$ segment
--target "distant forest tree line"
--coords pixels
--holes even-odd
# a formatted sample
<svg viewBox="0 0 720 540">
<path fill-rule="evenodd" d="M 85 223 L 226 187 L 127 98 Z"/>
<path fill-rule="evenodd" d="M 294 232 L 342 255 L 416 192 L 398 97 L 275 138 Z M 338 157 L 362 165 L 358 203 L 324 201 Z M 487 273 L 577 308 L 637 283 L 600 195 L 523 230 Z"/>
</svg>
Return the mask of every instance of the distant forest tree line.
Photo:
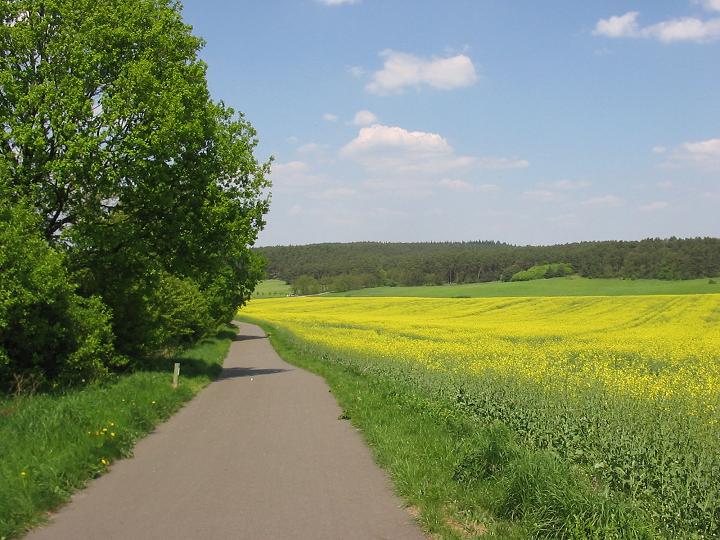
<svg viewBox="0 0 720 540">
<path fill-rule="evenodd" d="M 517 273 L 538 265 L 561 263 L 569 264 L 579 276 L 593 278 L 657 279 L 674 280 L 713 277 L 720 275 L 720 238 L 648 239 L 637 241 L 611 241 L 585 242 L 547 246 L 517 246 L 493 241 L 420 243 L 386 243 L 376 242 L 330 243 L 299 246 L 280 246 L 255 248 L 267 261 L 267 276 L 301 284 L 304 294 L 327 291 L 340 291 L 377 286 L 402 286 L 484 282 L 502 280 L 508 281 Z"/>
</svg>

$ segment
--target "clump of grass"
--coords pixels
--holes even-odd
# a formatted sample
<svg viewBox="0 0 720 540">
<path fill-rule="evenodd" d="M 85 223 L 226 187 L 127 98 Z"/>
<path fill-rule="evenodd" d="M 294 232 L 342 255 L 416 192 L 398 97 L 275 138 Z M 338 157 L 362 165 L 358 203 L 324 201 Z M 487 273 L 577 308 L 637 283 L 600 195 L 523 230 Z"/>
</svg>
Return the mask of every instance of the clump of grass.
<svg viewBox="0 0 720 540">
<path fill-rule="evenodd" d="M 499 485 L 494 509 L 497 514 L 511 520 L 522 520 L 532 523 L 535 536 L 558 538 L 654 538 L 654 532 L 637 510 L 621 496 L 594 488 L 590 480 L 551 452 L 527 448 L 520 443 L 516 434 L 501 422 L 495 422 L 476 433 L 472 438 L 468 450 L 458 462 L 453 476 L 455 480 L 472 488 L 490 481 L 496 481 Z"/>
<path fill-rule="evenodd" d="M 175 358 L 156 363 L 157 371 L 139 372 L 119 377 L 106 383 L 54 394 L 43 394 L 0 399 L 0 534 L 0 538 L 18 536 L 41 519 L 42 513 L 63 503 L 90 479 L 103 474 L 114 460 L 130 455 L 135 442 L 176 411 L 218 374 L 234 333 L 228 326 Z M 175 360 L 184 365 L 178 389 L 171 388 L 171 373 Z"/>
<path fill-rule="evenodd" d="M 470 447 L 456 466 L 453 478 L 457 481 L 464 484 L 473 485 L 479 481 L 501 476 L 509 464 L 518 458 L 520 448 L 516 441 L 516 435 L 502 423 L 496 422 L 482 430 L 472 439 Z"/>
<path fill-rule="evenodd" d="M 506 465 L 506 475 L 502 480 L 505 485 L 505 496 L 501 503 L 500 514 L 509 518 L 530 520 L 534 524 L 535 536 L 553 538 L 626 538 L 649 539 L 657 537 L 655 532 L 636 508 L 619 495 L 594 489 L 587 478 L 575 471 L 548 451 L 524 451 Z"/>
</svg>

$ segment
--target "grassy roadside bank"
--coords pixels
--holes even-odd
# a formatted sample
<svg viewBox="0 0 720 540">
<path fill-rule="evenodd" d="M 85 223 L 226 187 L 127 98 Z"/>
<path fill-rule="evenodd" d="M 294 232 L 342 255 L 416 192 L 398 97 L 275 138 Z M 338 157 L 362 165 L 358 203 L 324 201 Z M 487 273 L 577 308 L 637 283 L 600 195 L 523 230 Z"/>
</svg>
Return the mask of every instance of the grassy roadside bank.
<svg viewBox="0 0 720 540">
<path fill-rule="evenodd" d="M 379 464 L 389 472 L 400 496 L 404 498 L 427 532 L 444 539 L 549 537 L 556 538 L 654 538 L 656 534 L 645 515 L 623 497 L 606 489 L 586 471 L 569 465 L 551 452 L 528 448 L 503 424 L 482 422 L 479 418 L 464 414 L 458 406 L 458 396 L 434 391 L 441 387 L 424 372 L 392 373 L 371 358 L 350 358 L 303 342 L 281 327 L 242 316 L 242 320 L 258 324 L 270 333 L 271 342 L 281 356 L 289 362 L 324 376 L 344 411 L 344 416 L 362 431 Z"/>
<path fill-rule="evenodd" d="M 134 443 L 175 412 L 220 373 L 223 361 L 235 331 L 228 325 L 177 356 L 158 363 L 156 371 L 146 371 L 120 376 L 109 382 L 54 395 L 43 394 L 26 397 L 0 399 L 0 539 L 15 537 L 43 519 L 43 514 L 67 501 L 71 493 L 84 486 L 89 479 L 103 474 L 114 460 L 131 455 Z M 180 383 L 176 391 L 170 386 L 172 366 L 176 360 L 182 364 Z"/>
</svg>

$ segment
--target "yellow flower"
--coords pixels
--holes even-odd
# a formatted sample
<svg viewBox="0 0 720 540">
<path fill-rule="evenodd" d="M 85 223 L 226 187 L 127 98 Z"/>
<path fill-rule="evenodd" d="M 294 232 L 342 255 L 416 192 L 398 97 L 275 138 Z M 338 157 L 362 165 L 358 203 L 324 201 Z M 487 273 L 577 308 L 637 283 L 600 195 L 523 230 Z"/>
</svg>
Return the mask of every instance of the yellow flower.
<svg viewBox="0 0 720 540">
<path fill-rule="evenodd" d="M 20 474 L 21 477 L 26 477 L 27 474 L 26 471 L 22 471 Z"/>
<path fill-rule="evenodd" d="M 115 437 L 115 433 L 113 432 L 110 433 L 111 437 Z"/>
</svg>

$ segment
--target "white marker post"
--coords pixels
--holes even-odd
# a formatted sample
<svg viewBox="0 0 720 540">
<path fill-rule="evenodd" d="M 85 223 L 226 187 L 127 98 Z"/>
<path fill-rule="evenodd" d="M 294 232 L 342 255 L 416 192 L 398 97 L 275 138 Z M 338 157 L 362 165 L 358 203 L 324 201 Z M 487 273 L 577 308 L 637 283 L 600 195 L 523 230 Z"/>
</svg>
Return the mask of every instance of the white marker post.
<svg viewBox="0 0 720 540">
<path fill-rule="evenodd" d="M 173 382 L 172 384 L 173 388 L 177 388 L 180 370 L 180 363 L 175 363 L 174 365 Z"/>
</svg>

